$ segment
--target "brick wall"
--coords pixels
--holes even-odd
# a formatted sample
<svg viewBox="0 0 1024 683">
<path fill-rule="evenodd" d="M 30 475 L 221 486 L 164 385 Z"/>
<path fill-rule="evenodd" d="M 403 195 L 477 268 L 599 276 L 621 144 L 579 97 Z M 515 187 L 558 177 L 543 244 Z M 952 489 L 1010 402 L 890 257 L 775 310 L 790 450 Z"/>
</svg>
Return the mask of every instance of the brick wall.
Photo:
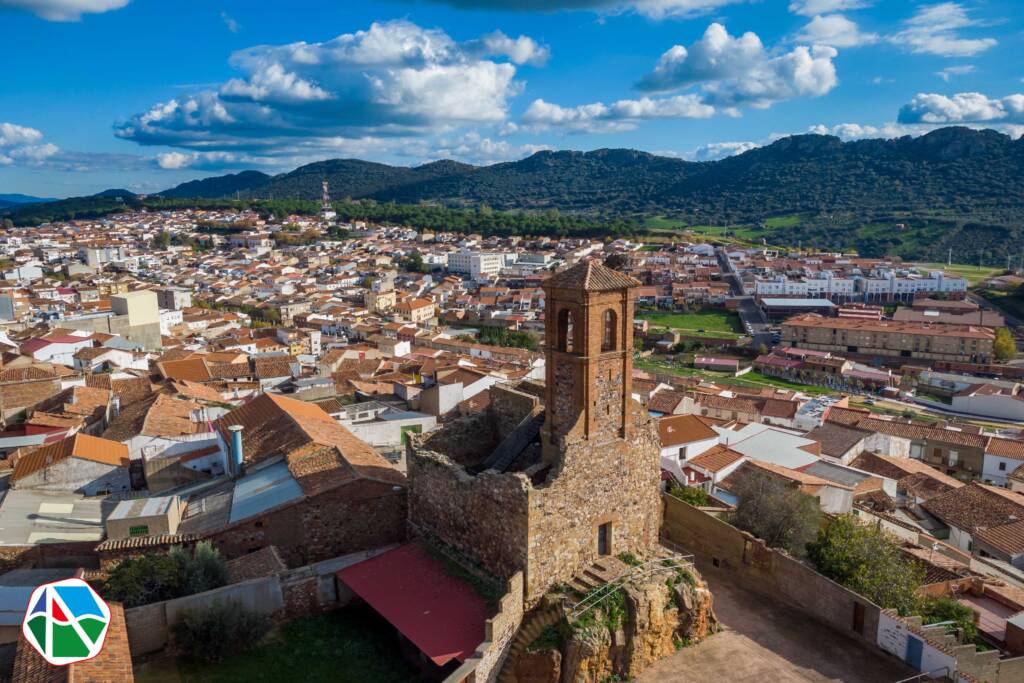
<svg viewBox="0 0 1024 683">
<path fill-rule="evenodd" d="M 135 657 L 163 650 L 168 640 L 168 628 L 164 602 L 125 609 L 125 616 L 131 655 Z"/>
</svg>

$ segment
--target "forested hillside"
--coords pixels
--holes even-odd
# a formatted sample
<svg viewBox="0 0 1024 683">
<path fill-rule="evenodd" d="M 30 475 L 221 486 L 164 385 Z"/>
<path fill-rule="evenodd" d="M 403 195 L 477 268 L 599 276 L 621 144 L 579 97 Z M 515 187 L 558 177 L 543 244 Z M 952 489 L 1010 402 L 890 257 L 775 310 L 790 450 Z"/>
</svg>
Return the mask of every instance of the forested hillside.
<svg viewBox="0 0 1024 683">
<path fill-rule="evenodd" d="M 318 201 L 325 179 L 344 216 L 417 221 L 418 227 L 462 228 L 502 233 L 555 234 L 627 234 L 644 225 L 662 230 L 689 227 L 698 232 L 717 227 L 748 241 L 858 250 L 865 255 L 897 254 L 910 258 L 941 258 L 953 247 L 959 261 L 1000 260 L 1024 242 L 1024 142 L 993 131 L 955 127 L 936 130 L 924 136 L 844 142 L 833 136 L 799 134 L 721 161 L 697 163 L 620 148 L 588 152 L 544 151 L 519 161 L 477 167 L 444 160 L 412 168 L 348 159 L 319 161 L 273 177 L 254 171 L 193 181 L 158 194 L 168 199 L 236 197 L 268 206 L 294 200 Z M 77 200 L 5 209 L 14 222 L 32 224 L 69 214 L 85 218 L 108 207 L 98 198 L 86 198 L 104 207 Z M 468 208 L 480 211 L 446 211 L 453 208 Z M 160 199 L 148 199 L 146 204 L 159 205 Z"/>
</svg>

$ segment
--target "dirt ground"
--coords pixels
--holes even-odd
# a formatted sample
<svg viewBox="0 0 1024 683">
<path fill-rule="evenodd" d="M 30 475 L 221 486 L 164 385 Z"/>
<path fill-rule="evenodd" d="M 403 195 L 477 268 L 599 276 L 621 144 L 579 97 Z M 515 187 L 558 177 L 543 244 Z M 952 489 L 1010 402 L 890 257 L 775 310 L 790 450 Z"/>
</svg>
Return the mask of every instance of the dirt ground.
<svg viewBox="0 0 1024 683">
<path fill-rule="evenodd" d="M 736 583 L 729 574 L 698 561 L 698 567 L 713 591 L 716 614 L 726 628 L 697 645 L 683 649 L 653 666 L 636 679 L 636 683 L 704 683 L 714 681 L 772 683 L 840 682 L 847 683 L 892 683 L 913 676 L 916 672 L 894 658 L 807 618 L 793 607 L 755 593 Z"/>
</svg>

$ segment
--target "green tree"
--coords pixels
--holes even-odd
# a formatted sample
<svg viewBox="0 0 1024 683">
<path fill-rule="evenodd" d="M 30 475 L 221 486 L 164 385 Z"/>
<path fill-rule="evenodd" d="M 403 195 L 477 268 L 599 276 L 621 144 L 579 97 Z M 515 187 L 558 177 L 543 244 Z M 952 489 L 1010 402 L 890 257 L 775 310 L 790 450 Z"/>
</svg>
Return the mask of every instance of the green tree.
<svg viewBox="0 0 1024 683">
<path fill-rule="evenodd" d="M 862 524 L 852 515 L 843 515 L 830 519 L 815 541 L 808 546 L 808 557 L 822 574 L 843 585 L 884 608 L 895 609 L 902 615 L 914 614 L 918 607 L 917 591 L 924 579 L 924 568 L 917 563 L 908 560 L 886 532 L 874 525 Z"/>
<path fill-rule="evenodd" d="M 805 554 L 807 544 L 813 540 L 820 526 L 821 512 L 817 499 L 783 483 L 774 477 L 756 474 L 747 474 L 738 478 L 738 484 L 732 492 L 740 499 L 735 512 L 730 515 L 730 523 L 758 537 L 772 547 L 784 548 L 792 555 L 800 557 Z"/>
<path fill-rule="evenodd" d="M 2 222 L 3 228 L 8 230 L 14 228 L 14 222 L 9 218 L 4 218 Z"/>
<path fill-rule="evenodd" d="M 187 566 L 186 577 L 186 587 L 189 593 L 198 593 L 207 591 L 227 584 L 229 579 L 228 575 L 227 564 L 209 540 L 198 542 Z"/>
<path fill-rule="evenodd" d="M 993 344 L 993 354 L 997 360 L 1012 360 L 1016 355 L 1016 343 L 1012 335 L 1007 328 L 998 328 L 995 333 L 995 338 Z"/>
<path fill-rule="evenodd" d="M 952 622 L 953 626 L 962 631 L 964 642 L 974 641 L 978 634 L 977 626 L 974 621 L 974 613 L 971 608 L 948 596 L 926 597 L 922 599 L 916 611 L 922 618 L 924 624 L 930 624 L 948 622 Z"/>
<path fill-rule="evenodd" d="M 171 234 L 167 231 L 162 231 L 151 240 L 151 248 L 158 250 L 165 250 L 170 247 L 172 240 Z"/>
<path fill-rule="evenodd" d="M 105 598 L 123 603 L 125 607 L 134 607 L 179 597 L 184 594 L 188 557 L 180 548 L 176 547 L 166 554 L 149 554 L 127 559 L 116 566 L 109 574 L 102 591 Z"/>
<path fill-rule="evenodd" d="M 425 272 L 425 264 L 421 253 L 417 251 L 413 251 L 407 258 L 402 259 L 401 264 L 405 270 L 416 273 Z"/>
</svg>

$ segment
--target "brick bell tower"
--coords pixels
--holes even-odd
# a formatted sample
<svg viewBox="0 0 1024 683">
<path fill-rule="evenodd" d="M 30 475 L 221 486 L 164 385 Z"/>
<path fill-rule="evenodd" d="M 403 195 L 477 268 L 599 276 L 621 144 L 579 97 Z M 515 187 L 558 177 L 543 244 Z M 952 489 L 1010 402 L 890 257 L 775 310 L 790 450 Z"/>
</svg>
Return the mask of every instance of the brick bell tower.
<svg viewBox="0 0 1024 683">
<path fill-rule="evenodd" d="M 542 451 L 545 462 L 555 462 L 564 451 L 567 443 L 583 440 L 598 443 L 629 438 L 633 423 L 631 389 L 633 336 L 632 331 L 636 280 L 594 261 L 587 260 L 549 278 L 543 285 L 546 299 L 545 322 L 546 359 L 546 419 L 542 431 Z"/>
</svg>

